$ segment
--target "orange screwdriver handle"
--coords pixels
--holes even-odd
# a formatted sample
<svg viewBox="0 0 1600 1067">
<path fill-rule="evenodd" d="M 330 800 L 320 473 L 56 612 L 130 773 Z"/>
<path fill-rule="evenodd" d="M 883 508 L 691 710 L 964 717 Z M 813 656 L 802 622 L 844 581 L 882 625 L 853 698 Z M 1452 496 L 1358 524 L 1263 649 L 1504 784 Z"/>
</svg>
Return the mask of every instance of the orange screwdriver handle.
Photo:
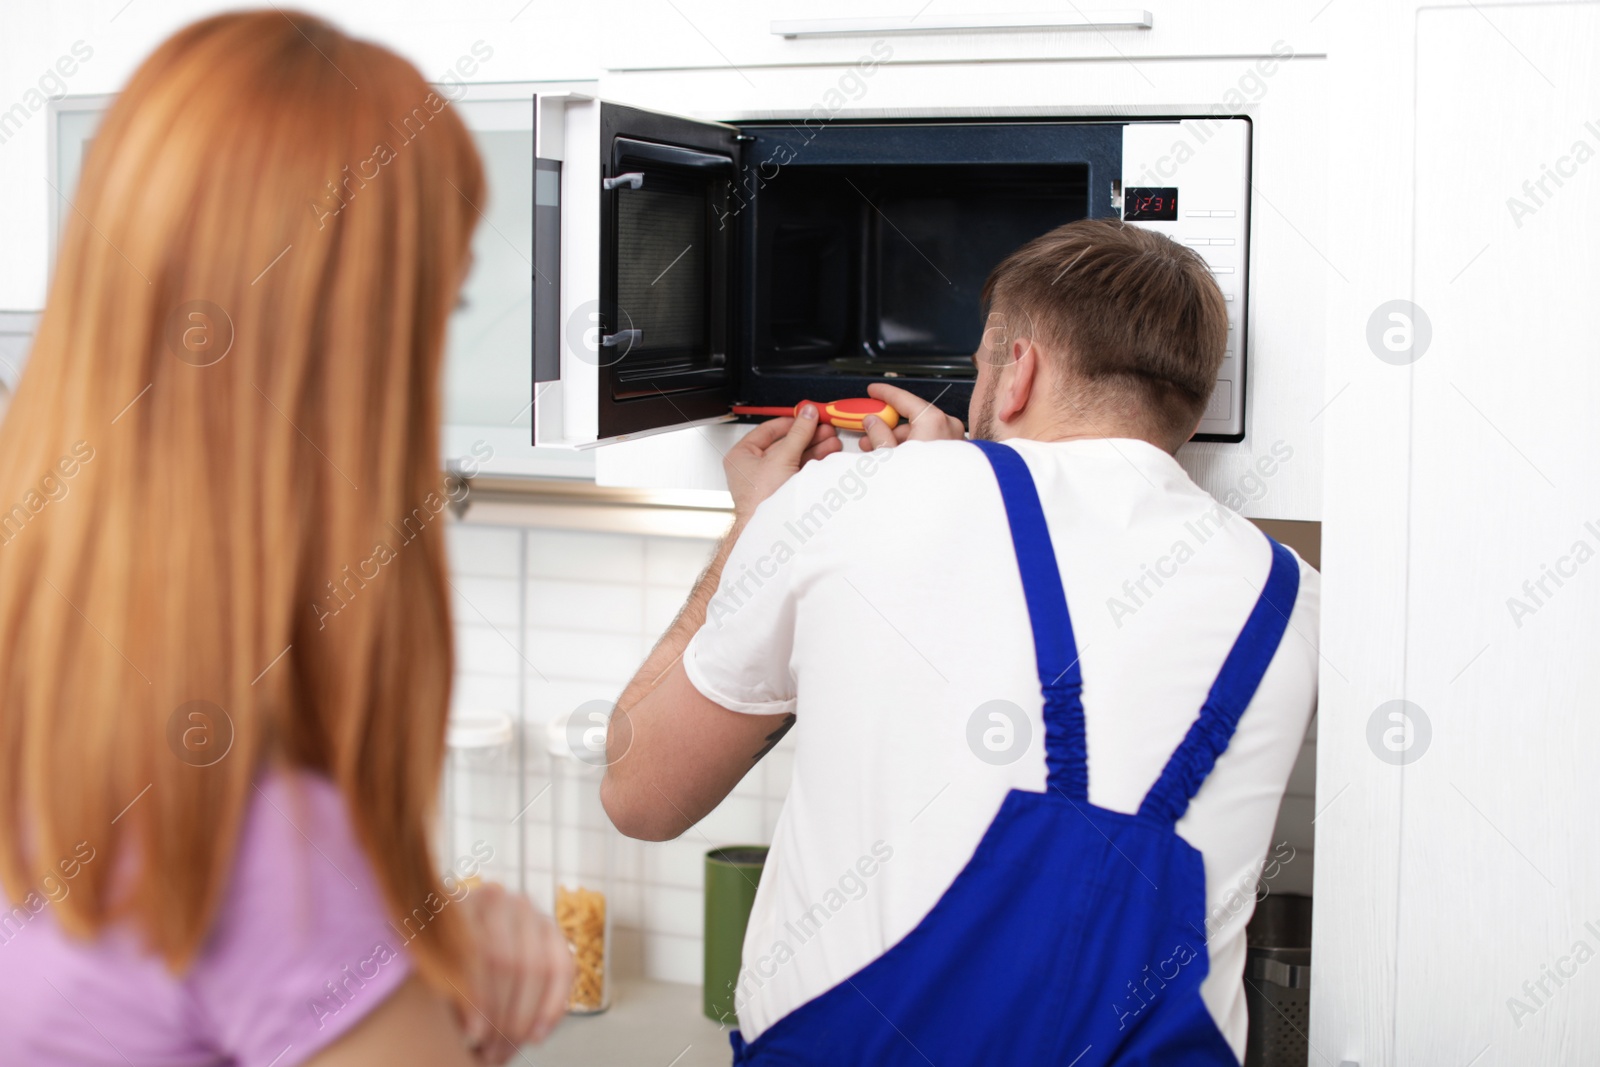
<svg viewBox="0 0 1600 1067">
<path fill-rule="evenodd" d="M 802 401 L 802 403 L 812 403 L 817 407 L 820 420 L 842 430 L 863 431 L 865 419 L 870 415 L 877 415 L 890 430 L 899 423 L 899 415 L 890 404 L 871 398 L 851 398 L 825 403 Z M 794 409 L 798 416 L 800 404 Z"/>
</svg>

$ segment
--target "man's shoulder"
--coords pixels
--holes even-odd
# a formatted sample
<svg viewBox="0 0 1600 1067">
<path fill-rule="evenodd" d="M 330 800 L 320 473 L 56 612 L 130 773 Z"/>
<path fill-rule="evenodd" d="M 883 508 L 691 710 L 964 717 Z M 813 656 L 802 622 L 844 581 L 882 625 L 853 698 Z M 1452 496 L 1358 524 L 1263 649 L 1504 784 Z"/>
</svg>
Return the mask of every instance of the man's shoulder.
<svg viewBox="0 0 1600 1067">
<path fill-rule="evenodd" d="M 815 525 L 834 516 L 851 518 L 841 525 L 852 528 L 861 522 L 880 533 L 906 525 L 926 528 L 927 523 L 971 510 L 973 487 L 988 474 L 980 452 L 962 441 L 908 442 L 892 448 L 861 452 L 841 452 L 807 464 L 784 487 L 773 502 L 772 519 Z"/>
<path fill-rule="evenodd" d="M 808 494 L 823 492 L 853 478 L 869 479 L 875 482 L 903 484 L 919 481 L 961 479 L 979 474 L 987 468 L 980 451 L 968 441 L 909 441 L 895 447 L 859 452 L 840 452 L 806 465 L 795 480 L 797 488 Z"/>
</svg>

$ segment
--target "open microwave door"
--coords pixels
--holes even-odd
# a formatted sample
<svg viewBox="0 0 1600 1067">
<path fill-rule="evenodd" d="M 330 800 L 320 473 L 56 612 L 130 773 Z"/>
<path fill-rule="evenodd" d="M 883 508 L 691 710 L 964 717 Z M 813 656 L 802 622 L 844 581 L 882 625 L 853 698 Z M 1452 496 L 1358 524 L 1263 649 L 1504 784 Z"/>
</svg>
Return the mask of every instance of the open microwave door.
<svg viewBox="0 0 1600 1067">
<path fill-rule="evenodd" d="M 534 313 L 533 320 L 534 444 L 583 447 L 730 418 L 739 365 L 730 350 L 735 338 L 731 292 L 736 270 L 741 142 L 734 126 L 671 116 L 568 94 L 535 98 Z"/>
</svg>

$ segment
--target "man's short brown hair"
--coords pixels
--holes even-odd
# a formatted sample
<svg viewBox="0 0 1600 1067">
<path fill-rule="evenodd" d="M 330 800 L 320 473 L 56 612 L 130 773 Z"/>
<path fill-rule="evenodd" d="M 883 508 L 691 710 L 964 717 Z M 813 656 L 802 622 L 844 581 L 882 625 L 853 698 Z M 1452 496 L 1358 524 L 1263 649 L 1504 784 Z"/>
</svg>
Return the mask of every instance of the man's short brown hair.
<svg viewBox="0 0 1600 1067">
<path fill-rule="evenodd" d="M 1020 336 L 1037 340 L 1048 353 L 1058 353 L 1069 388 L 1088 391 L 1088 402 L 1107 401 L 1138 409 L 1162 432 L 1186 436 L 1205 409 L 1227 346 L 1228 322 L 1225 300 L 1204 261 L 1191 250 L 1153 231 L 1106 218 L 1068 223 L 1023 245 L 993 269 L 980 296 L 990 328 L 985 334 L 986 346 L 1000 339 L 993 326 L 1002 326 L 1006 345 Z"/>
</svg>

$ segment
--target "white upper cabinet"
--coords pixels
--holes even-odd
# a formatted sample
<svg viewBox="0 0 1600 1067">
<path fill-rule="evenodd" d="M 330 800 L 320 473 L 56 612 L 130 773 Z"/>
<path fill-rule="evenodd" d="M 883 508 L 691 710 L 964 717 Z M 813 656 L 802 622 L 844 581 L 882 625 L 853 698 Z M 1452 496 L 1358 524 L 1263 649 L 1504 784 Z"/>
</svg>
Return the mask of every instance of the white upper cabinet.
<svg viewBox="0 0 1600 1067">
<path fill-rule="evenodd" d="M 536 270 L 534 223 L 536 185 L 534 103 L 536 92 L 574 92 L 574 85 L 521 83 L 457 88 L 455 106 L 474 137 L 485 169 L 487 190 L 473 242 L 473 264 L 462 290 L 462 302 L 449 325 L 444 376 L 444 458 L 447 465 L 494 474 L 591 477 L 593 457 L 567 449 L 533 447 L 535 392 L 532 340 L 538 287 L 552 288 L 557 282 L 550 269 Z"/>
<path fill-rule="evenodd" d="M 757 4 L 738 0 L 676 0 L 671 4 L 615 3 L 627 16 L 610 29 L 602 63 L 608 70 L 633 70 L 850 64 L 866 52 L 894 62 L 944 62 L 1043 59 L 1106 59 L 1226 56 L 1269 52 L 1274 41 L 1294 38 L 1306 52 L 1320 48 L 1321 32 L 1313 18 L 1325 0 L 1213 0 L 1203 3 L 1181 0 L 1135 6 L 1061 3 L 1057 0 L 1002 0 L 988 5 L 965 0 L 889 0 L 863 4 L 855 0 L 787 0 Z"/>
<path fill-rule="evenodd" d="M 443 374 L 444 406 L 441 462 L 447 467 L 494 475 L 593 477 L 593 456 L 564 448 L 533 448 L 532 439 L 534 389 L 531 341 L 534 304 L 533 215 L 535 205 L 533 100 L 536 93 L 593 92 L 593 83 L 516 83 L 437 86 L 452 102 L 472 134 L 485 168 L 487 190 L 473 244 L 473 266 L 463 287 L 461 304 L 450 321 Z M 60 194 L 52 194 L 50 257 L 52 264 L 89 142 L 114 96 L 70 97 L 52 103 L 50 183 Z"/>
<path fill-rule="evenodd" d="M 1600 602 L 1600 480 L 1594 473 L 1600 370 L 1594 335 L 1594 294 L 1600 287 L 1600 8 L 1586 2 L 1435 6 L 1414 1 L 1338 11 L 1328 189 L 1372 192 L 1330 228 L 1327 253 L 1349 276 L 1329 286 L 1327 457 L 1318 786 L 1316 917 L 1310 1041 L 1318 1063 L 1528 1065 L 1593 1063 L 1600 1044 L 1600 987 L 1588 966 L 1600 944 L 1600 861 L 1592 826 L 1600 795 L 1591 755 L 1600 749 L 1600 659 L 1593 654 Z"/>
</svg>

